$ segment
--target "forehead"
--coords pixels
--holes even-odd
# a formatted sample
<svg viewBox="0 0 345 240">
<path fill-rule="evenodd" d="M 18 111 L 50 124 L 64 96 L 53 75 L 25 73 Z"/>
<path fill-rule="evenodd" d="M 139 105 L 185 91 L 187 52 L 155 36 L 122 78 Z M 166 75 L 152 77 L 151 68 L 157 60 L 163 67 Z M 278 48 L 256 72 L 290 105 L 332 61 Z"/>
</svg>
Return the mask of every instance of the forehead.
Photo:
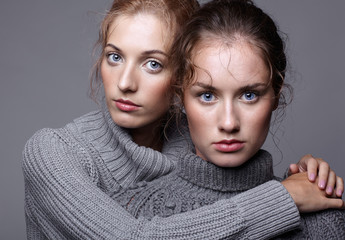
<svg viewBox="0 0 345 240">
<path fill-rule="evenodd" d="M 212 79 L 213 82 L 216 79 L 228 79 L 229 81 L 233 79 L 244 82 L 249 81 L 269 81 L 269 69 L 263 58 L 259 49 L 246 41 L 237 41 L 227 44 L 222 41 L 209 39 L 206 41 L 202 41 L 196 45 L 192 53 L 192 60 L 195 66 L 196 66 L 197 80 L 206 79 Z"/>
<path fill-rule="evenodd" d="M 147 13 L 140 13 L 132 15 L 125 15 L 117 16 L 110 25 L 108 34 L 107 38 L 107 42 L 126 42 L 127 45 L 138 46 L 136 45 L 146 46 L 146 48 L 163 50 L 167 50 L 167 36 L 168 32 L 165 27 L 163 22 L 157 17 L 153 14 Z"/>
</svg>

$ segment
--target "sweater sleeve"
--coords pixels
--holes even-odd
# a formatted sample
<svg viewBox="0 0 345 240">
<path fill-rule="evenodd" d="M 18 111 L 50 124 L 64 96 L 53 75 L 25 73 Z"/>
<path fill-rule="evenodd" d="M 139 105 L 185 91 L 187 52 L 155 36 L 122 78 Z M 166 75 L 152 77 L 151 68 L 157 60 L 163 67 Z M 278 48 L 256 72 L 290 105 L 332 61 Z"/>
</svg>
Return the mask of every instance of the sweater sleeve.
<svg viewBox="0 0 345 240">
<path fill-rule="evenodd" d="M 276 181 L 271 181 L 241 194 L 231 199 L 220 201 L 212 205 L 206 206 L 190 212 L 178 214 L 167 218 L 154 217 L 151 221 L 143 219 L 136 219 L 100 189 L 95 181 L 90 177 L 81 163 L 80 158 L 91 158 L 88 154 L 75 146 L 71 146 L 70 142 L 51 130 L 42 130 L 34 135 L 27 143 L 24 150 L 22 163 L 26 190 L 25 205 L 26 211 L 28 239 L 198 239 L 202 238 L 207 239 L 235 238 L 246 235 L 248 239 L 261 239 L 268 238 L 294 228 L 299 224 L 299 213 L 290 196 L 282 185 Z"/>
</svg>

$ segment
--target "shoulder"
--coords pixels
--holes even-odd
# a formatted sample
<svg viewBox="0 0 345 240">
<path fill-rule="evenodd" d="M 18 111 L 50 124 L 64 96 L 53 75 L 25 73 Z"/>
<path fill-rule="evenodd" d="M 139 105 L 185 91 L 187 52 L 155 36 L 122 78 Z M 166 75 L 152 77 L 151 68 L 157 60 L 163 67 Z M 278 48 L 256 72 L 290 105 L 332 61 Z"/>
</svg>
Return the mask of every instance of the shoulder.
<svg viewBox="0 0 345 240">
<path fill-rule="evenodd" d="M 316 213 L 302 214 L 302 225 L 307 231 L 310 236 L 318 237 L 324 239 L 345 239 L 345 210 L 330 209 L 328 210 L 324 210 Z"/>
<path fill-rule="evenodd" d="M 309 221 L 311 223 L 328 226 L 332 226 L 334 222 L 336 224 L 340 223 L 345 224 L 345 210 L 337 209 L 328 209 L 326 210 L 325 210 L 314 213 L 301 214 L 302 218 L 307 222 Z"/>
<path fill-rule="evenodd" d="M 282 239 L 280 240 L 287 239 L 345 239 L 345 210 L 330 209 L 317 212 L 309 213 L 305 213 L 301 214 L 301 220 L 300 227 L 291 231 L 285 233 L 274 238 L 275 240 Z"/>
<path fill-rule="evenodd" d="M 81 136 L 82 134 L 80 131 L 84 125 L 92 120 L 99 119 L 100 117 L 99 111 L 94 111 L 75 119 L 71 122 L 65 125 L 64 127 L 55 129 L 51 128 L 44 128 L 36 132 L 25 144 L 24 153 L 39 153 L 37 152 L 44 153 L 41 151 L 52 149 L 63 146 L 63 145 L 72 147 L 76 145 L 78 142 L 82 142 Z"/>
<path fill-rule="evenodd" d="M 24 175 L 28 170 L 31 174 L 37 171 L 43 172 L 44 169 L 47 169 L 45 165 L 50 165 L 54 164 L 55 160 L 60 156 L 68 151 L 69 146 L 71 141 L 65 132 L 65 129 L 57 129 L 45 128 L 36 132 L 26 143 L 23 152 L 23 158 L 22 166 L 24 171 Z"/>
<path fill-rule="evenodd" d="M 55 174 L 57 169 L 65 168 L 64 166 L 75 163 L 79 168 L 86 164 L 82 162 L 90 162 L 90 156 L 89 152 L 85 147 L 86 141 L 82 138 L 77 136 L 80 135 L 74 119 L 74 121 L 61 128 L 45 128 L 38 131 L 26 142 L 23 152 L 22 165 L 24 176 L 35 175 L 41 176 L 45 173 L 50 174 Z M 77 119 L 78 120 L 83 119 L 85 115 Z"/>
<path fill-rule="evenodd" d="M 26 142 L 24 150 L 24 155 L 28 153 L 28 156 L 42 154 L 46 153 L 46 151 L 52 151 L 57 148 L 59 148 L 65 145 L 68 146 L 72 146 L 76 143 L 73 140 L 73 132 L 75 128 L 74 126 L 74 121 L 70 123 L 61 128 L 45 128 L 41 129 L 34 133 L 32 137 Z"/>
<path fill-rule="evenodd" d="M 27 154 L 27 156 L 32 156 L 40 154 L 44 154 L 45 152 L 53 149 L 59 145 L 59 143 L 64 142 L 68 145 L 68 140 L 64 135 L 64 129 L 59 129 L 45 128 L 38 131 L 26 142 L 24 150 L 24 155 Z"/>
</svg>

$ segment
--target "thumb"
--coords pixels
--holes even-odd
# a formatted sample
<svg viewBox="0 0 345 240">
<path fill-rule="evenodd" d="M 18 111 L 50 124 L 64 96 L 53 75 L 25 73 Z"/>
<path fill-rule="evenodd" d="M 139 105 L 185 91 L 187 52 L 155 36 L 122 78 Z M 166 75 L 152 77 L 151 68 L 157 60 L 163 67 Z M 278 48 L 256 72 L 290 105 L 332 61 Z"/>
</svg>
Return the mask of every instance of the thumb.
<svg viewBox="0 0 345 240">
<path fill-rule="evenodd" d="M 330 199 L 329 197 L 327 200 L 327 208 L 343 209 L 345 209 L 345 203 L 342 199 L 332 198 Z"/>
<path fill-rule="evenodd" d="M 297 164 L 290 164 L 288 174 L 289 176 L 293 174 L 295 174 L 299 172 L 299 168 L 298 168 Z"/>
</svg>

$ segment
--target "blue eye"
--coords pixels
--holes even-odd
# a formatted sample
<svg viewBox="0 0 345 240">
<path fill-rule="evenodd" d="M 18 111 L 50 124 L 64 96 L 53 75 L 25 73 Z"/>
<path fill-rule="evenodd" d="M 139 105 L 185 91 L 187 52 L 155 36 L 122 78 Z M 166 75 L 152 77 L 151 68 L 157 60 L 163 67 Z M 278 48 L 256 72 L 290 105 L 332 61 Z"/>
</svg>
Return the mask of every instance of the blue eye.
<svg viewBox="0 0 345 240">
<path fill-rule="evenodd" d="M 243 94 L 244 99 L 247 101 L 252 101 L 256 99 L 257 97 L 258 96 L 254 93 L 252 92 L 247 92 Z"/>
<path fill-rule="evenodd" d="M 215 97 L 214 96 L 212 93 L 206 92 L 207 93 L 202 93 L 200 96 L 201 100 L 205 102 L 209 102 L 213 101 Z"/>
<path fill-rule="evenodd" d="M 117 63 L 121 61 L 122 61 L 122 59 L 120 55 L 115 53 L 112 53 L 108 55 L 108 61 L 112 63 Z"/>
<path fill-rule="evenodd" d="M 160 71 L 163 67 L 159 62 L 154 60 L 152 60 L 148 61 L 145 65 L 149 70 L 149 71 L 154 72 L 155 72 L 155 73 Z"/>
</svg>

